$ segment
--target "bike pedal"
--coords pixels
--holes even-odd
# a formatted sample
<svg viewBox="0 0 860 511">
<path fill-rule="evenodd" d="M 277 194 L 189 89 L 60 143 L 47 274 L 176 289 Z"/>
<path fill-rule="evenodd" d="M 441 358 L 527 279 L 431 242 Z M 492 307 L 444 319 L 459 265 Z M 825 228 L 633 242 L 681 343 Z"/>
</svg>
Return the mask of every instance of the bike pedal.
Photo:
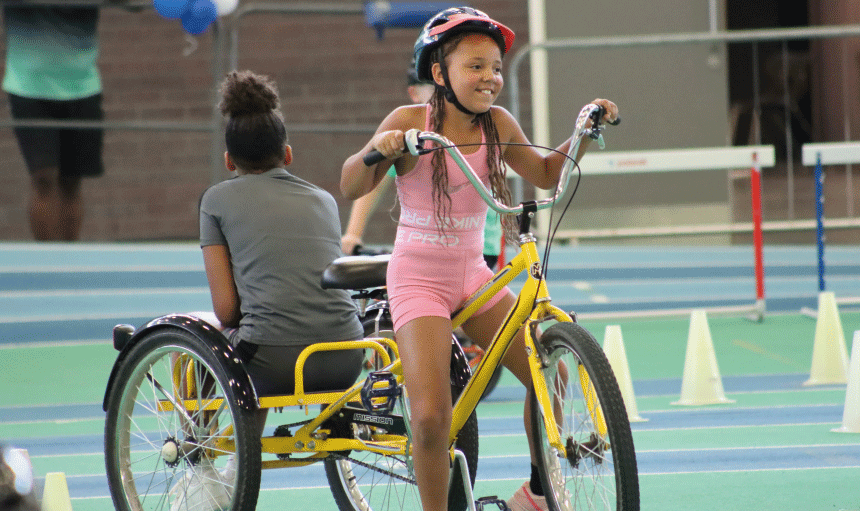
<svg viewBox="0 0 860 511">
<path fill-rule="evenodd" d="M 278 437 L 292 437 L 292 434 L 290 430 L 288 425 L 280 425 L 275 428 L 273 436 Z M 286 460 L 290 459 L 290 453 L 276 453 L 276 457 L 281 460 Z"/>
<path fill-rule="evenodd" d="M 280 437 L 292 437 L 292 434 L 290 430 L 289 425 L 280 425 L 275 428 L 273 436 Z"/>
<path fill-rule="evenodd" d="M 369 373 L 360 394 L 362 404 L 368 412 L 387 414 L 393 410 L 396 400 L 401 394 L 401 389 L 396 380 L 396 377 L 389 371 L 376 371 Z M 378 384 L 386 384 L 383 386 Z"/>
<path fill-rule="evenodd" d="M 487 496 L 479 498 L 475 501 L 475 505 L 476 511 L 482 511 L 485 505 L 491 505 L 495 504 L 499 509 L 501 511 L 511 511 L 507 504 L 504 500 L 498 498 L 498 496 Z"/>
</svg>

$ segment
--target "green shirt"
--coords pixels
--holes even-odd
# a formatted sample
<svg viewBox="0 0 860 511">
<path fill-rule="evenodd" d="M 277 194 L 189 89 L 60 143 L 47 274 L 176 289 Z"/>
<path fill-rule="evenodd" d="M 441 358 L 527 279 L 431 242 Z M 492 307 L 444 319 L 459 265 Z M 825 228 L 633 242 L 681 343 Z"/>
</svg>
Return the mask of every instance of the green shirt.
<svg viewBox="0 0 860 511">
<path fill-rule="evenodd" d="M 500 215 L 488 207 L 487 217 L 485 222 L 483 255 L 497 256 L 500 255 L 501 249 L 502 226 L 501 224 Z"/>
<path fill-rule="evenodd" d="M 97 61 L 99 52 L 98 47 L 97 25 L 99 12 L 97 7 L 7 7 L 3 8 L 7 52 L 5 73 L 2 86 L 4 91 L 15 95 L 29 98 L 63 100 L 81 99 L 101 93 L 102 87 Z"/>
</svg>

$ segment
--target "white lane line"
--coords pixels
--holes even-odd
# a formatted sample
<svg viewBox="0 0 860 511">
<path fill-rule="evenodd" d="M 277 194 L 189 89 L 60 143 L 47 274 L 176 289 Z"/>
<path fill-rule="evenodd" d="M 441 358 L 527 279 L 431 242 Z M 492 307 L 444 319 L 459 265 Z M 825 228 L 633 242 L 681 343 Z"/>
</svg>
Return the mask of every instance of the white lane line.
<svg viewBox="0 0 860 511">
<path fill-rule="evenodd" d="M 755 281 L 755 276 L 722 277 L 706 277 L 694 276 L 690 277 L 648 278 L 614 278 L 610 279 L 594 278 L 589 281 L 571 281 L 561 278 L 550 279 L 559 283 L 570 282 L 573 287 L 580 290 L 593 290 L 596 283 L 598 287 L 611 285 L 618 286 L 622 285 L 631 287 L 638 286 L 669 287 L 673 285 L 686 284 L 747 284 Z M 817 280 L 816 274 L 806 276 L 765 276 L 765 283 L 772 285 L 804 283 Z M 854 282 L 860 279 L 860 275 L 827 275 L 827 281 L 848 282 Z"/>
<path fill-rule="evenodd" d="M 203 264 L 163 265 L 152 265 L 148 264 L 132 265 L 117 265 L 113 264 L 95 265 L 79 265 L 71 264 L 69 265 L 48 265 L 26 266 L 4 266 L 0 265 L 0 278 L 4 274 L 58 273 L 86 273 L 109 272 L 125 273 L 144 272 L 172 272 L 205 271 Z"/>
<path fill-rule="evenodd" d="M 684 427 L 658 428 L 638 430 L 634 428 L 631 432 L 635 435 L 653 432 L 682 431 L 706 430 L 715 429 L 738 429 L 761 428 L 793 427 L 802 426 L 823 426 L 830 427 L 842 424 L 838 422 L 811 422 L 809 423 L 796 423 L 786 424 L 782 423 L 772 424 L 748 424 L 726 425 L 712 425 L 706 426 Z M 519 433 L 480 433 L 480 438 L 524 438 L 525 432 Z"/>
<path fill-rule="evenodd" d="M 639 476 L 683 475 L 694 475 L 714 473 L 738 473 L 761 472 L 791 472 L 815 470 L 836 470 L 855 469 L 860 468 L 860 465 L 841 465 L 837 466 L 808 467 L 791 467 L 755 468 L 733 469 L 724 469 L 701 471 L 684 471 L 662 472 L 639 472 Z"/>
<path fill-rule="evenodd" d="M 99 345 L 111 345 L 112 341 L 108 338 L 110 334 L 106 337 L 101 339 L 72 340 L 46 341 L 14 342 L 0 344 L 0 350 L 8 349 L 41 348 L 74 347 L 79 347 Z"/>
<path fill-rule="evenodd" d="M 0 316 L 0 324 L 11 324 L 32 323 L 47 322 L 70 321 L 97 320 L 122 320 L 130 318 L 154 318 L 166 315 L 164 308 L 157 310 L 143 310 L 131 312 L 126 312 L 103 314 L 80 314 L 29 316 L 14 316 L 4 317 Z"/>
<path fill-rule="evenodd" d="M 699 452 L 706 451 L 710 452 L 725 451 L 758 450 L 795 449 L 842 447 L 857 448 L 858 443 L 836 443 L 832 444 L 822 443 L 817 444 L 787 445 L 759 446 L 753 446 L 713 447 L 704 447 L 684 449 L 636 449 L 636 453 L 676 453 Z"/>
<path fill-rule="evenodd" d="M 111 297 L 120 296 L 131 296 L 151 294 L 156 294 L 160 296 L 167 295 L 184 295 L 200 293 L 209 293 L 209 288 L 206 286 L 198 286 L 194 287 L 168 287 L 136 288 L 114 288 L 80 289 L 37 290 L 31 291 L 24 290 L 0 292 L 0 299 L 33 298 L 47 298 L 73 296 L 72 297 L 88 296 L 92 297 L 97 296 L 107 296 Z"/>
<path fill-rule="evenodd" d="M 61 424 L 65 425 L 70 424 L 75 424 L 89 422 L 99 422 L 103 424 L 105 420 L 103 415 L 98 417 L 73 418 L 55 419 L 35 419 L 15 421 L 4 421 L 0 422 L 0 425 L 6 426 L 11 425 L 19 425 L 30 424 L 34 425 L 43 424 Z"/>
</svg>

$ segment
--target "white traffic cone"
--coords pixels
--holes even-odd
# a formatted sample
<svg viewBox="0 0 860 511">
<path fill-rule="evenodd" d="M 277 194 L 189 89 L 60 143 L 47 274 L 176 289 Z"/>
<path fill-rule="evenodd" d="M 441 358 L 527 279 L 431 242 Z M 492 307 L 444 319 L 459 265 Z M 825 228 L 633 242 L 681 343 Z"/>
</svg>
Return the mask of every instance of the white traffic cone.
<svg viewBox="0 0 860 511">
<path fill-rule="evenodd" d="M 41 511 L 72 511 L 72 506 L 65 474 L 61 472 L 52 472 L 46 474 L 45 483 L 42 496 Z"/>
<path fill-rule="evenodd" d="M 821 292 L 818 298 L 818 312 L 817 317 L 810 377 L 803 385 L 807 386 L 827 384 L 839 384 L 847 382 L 848 368 L 848 356 L 843 331 L 833 292 Z"/>
<path fill-rule="evenodd" d="M 701 310 L 693 310 L 691 316 L 680 400 L 671 404 L 688 406 L 716 404 L 736 402 L 726 398 L 723 387 L 705 311 Z"/>
<path fill-rule="evenodd" d="M 625 405 L 629 421 L 632 422 L 644 422 L 648 420 L 643 418 L 639 415 L 635 397 L 620 325 L 606 325 L 603 348 L 619 386 Z"/>
<path fill-rule="evenodd" d="M 860 329 L 854 332 L 852 344 L 852 348 L 845 402 L 843 415 L 842 426 L 832 430 L 833 432 L 854 433 L 860 433 Z"/>
</svg>

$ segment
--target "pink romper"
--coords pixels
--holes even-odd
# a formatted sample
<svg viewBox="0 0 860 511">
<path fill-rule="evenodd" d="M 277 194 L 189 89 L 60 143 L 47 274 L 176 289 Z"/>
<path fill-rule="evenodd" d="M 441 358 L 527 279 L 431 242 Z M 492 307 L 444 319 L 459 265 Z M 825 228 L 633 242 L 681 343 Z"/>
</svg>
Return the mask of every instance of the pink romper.
<svg viewBox="0 0 860 511">
<path fill-rule="evenodd" d="M 420 157 L 414 169 L 406 175 L 395 178 L 401 211 L 394 248 L 387 270 L 387 285 L 390 307 L 395 331 L 410 321 L 419 317 L 432 316 L 450 318 L 468 297 L 494 276 L 482 256 L 484 227 L 488 206 L 447 153 L 448 191 L 451 198 L 451 210 L 447 218 L 444 233 L 440 234 L 433 201 L 431 153 Z M 489 181 L 489 169 L 486 163 L 487 146 L 483 145 L 465 158 L 486 185 Z M 501 300 L 505 293 L 497 293 L 478 313 L 486 311 Z M 430 106 L 427 110 L 426 129 L 430 129 Z"/>
</svg>

